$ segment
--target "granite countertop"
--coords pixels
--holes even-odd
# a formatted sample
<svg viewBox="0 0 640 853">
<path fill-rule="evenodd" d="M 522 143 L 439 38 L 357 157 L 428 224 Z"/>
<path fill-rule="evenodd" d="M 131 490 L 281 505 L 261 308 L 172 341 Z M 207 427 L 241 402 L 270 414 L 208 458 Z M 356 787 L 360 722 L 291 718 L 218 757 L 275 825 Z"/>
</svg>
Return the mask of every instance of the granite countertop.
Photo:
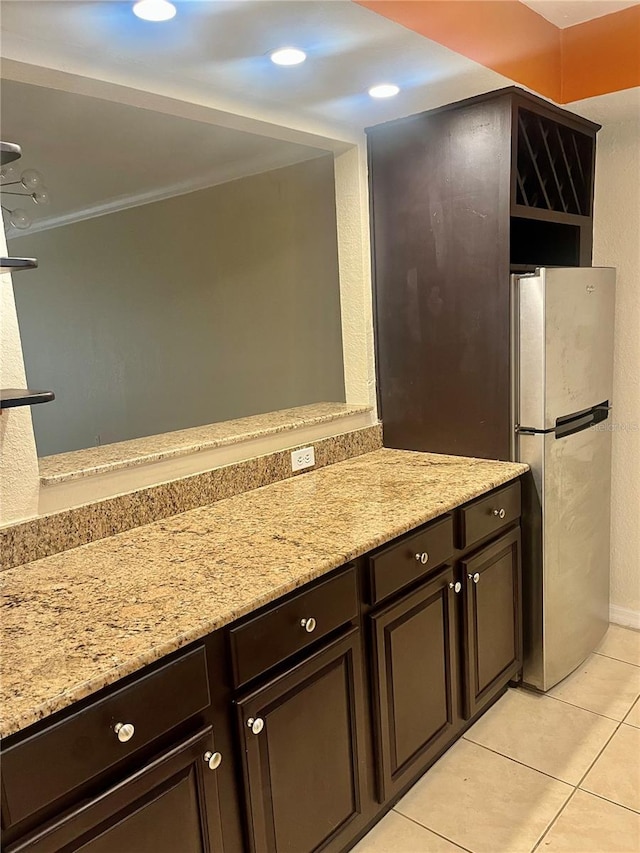
<svg viewBox="0 0 640 853">
<path fill-rule="evenodd" d="M 50 485 L 185 455 L 306 427 L 327 423 L 348 416 L 372 411 L 370 406 L 355 406 L 344 403 L 321 402 L 302 406 L 155 435 L 39 458 L 40 481 L 44 485 Z"/>
<path fill-rule="evenodd" d="M 3 653 L 0 670 L 0 736 L 12 734 L 304 584 L 395 537 L 525 472 L 527 465 L 405 451 L 382 449 L 95 542 L 2 572 L 3 612 L 0 627 Z"/>
</svg>

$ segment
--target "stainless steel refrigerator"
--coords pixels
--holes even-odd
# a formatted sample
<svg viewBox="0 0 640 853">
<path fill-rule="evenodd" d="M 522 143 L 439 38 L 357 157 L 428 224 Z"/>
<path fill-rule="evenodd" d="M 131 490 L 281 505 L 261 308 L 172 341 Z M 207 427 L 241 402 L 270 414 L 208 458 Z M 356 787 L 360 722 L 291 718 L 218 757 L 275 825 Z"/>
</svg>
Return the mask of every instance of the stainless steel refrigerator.
<svg viewBox="0 0 640 853">
<path fill-rule="evenodd" d="M 542 268 L 531 274 L 512 276 L 512 378 L 513 458 L 530 464 L 532 474 L 525 496 L 526 539 L 523 543 L 524 635 L 525 651 L 523 683 L 547 691 L 581 664 L 603 637 L 609 622 L 609 577 L 611 458 L 611 427 L 615 270 L 607 268 Z"/>
</svg>

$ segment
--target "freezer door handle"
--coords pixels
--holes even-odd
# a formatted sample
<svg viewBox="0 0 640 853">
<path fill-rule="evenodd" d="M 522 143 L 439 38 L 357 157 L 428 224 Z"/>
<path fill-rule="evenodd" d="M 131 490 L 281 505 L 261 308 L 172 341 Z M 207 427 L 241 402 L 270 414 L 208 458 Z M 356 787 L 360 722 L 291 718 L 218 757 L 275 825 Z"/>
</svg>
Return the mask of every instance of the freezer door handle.
<svg viewBox="0 0 640 853">
<path fill-rule="evenodd" d="M 562 418 L 556 421 L 555 438 L 560 439 L 579 432 L 603 422 L 608 419 L 611 408 L 607 400 L 602 403 L 594 407 L 586 413 L 581 413 L 579 416 Z"/>
</svg>

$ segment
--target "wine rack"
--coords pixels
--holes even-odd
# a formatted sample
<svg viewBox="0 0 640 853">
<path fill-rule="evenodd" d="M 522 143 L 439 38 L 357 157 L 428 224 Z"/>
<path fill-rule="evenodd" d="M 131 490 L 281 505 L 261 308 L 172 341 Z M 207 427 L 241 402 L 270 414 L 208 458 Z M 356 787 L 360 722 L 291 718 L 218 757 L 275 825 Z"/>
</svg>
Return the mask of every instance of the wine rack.
<svg viewBox="0 0 640 853">
<path fill-rule="evenodd" d="M 525 207 L 581 216 L 591 216 L 591 209 L 594 145 L 591 137 L 573 128 L 528 110 L 519 108 L 517 130 L 517 178 L 516 198 L 517 204 Z"/>
</svg>

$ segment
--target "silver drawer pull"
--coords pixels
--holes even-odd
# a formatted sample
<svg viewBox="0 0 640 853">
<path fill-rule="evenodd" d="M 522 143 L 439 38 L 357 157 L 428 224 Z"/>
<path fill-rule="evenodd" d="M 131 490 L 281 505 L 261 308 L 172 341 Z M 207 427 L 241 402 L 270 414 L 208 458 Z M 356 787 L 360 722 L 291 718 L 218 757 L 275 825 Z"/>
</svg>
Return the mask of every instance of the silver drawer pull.
<svg viewBox="0 0 640 853">
<path fill-rule="evenodd" d="M 315 618 L 312 617 L 308 618 L 303 618 L 300 623 L 307 633 L 312 633 L 315 629 L 317 624 Z"/>
<path fill-rule="evenodd" d="M 462 585 L 460 581 L 454 583 L 452 582 L 449 583 L 449 588 L 453 590 L 456 594 L 461 592 L 462 586 Z"/>
<path fill-rule="evenodd" d="M 499 517 L 500 519 L 504 519 L 506 515 L 506 512 L 504 508 L 500 508 L 498 509 L 494 509 L 491 514 L 495 517 Z"/>
<path fill-rule="evenodd" d="M 260 734 L 264 727 L 264 722 L 262 718 L 259 717 L 255 718 L 249 718 L 247 721 L 247 727 L 251 730 L 254 735 Z"/>
<path fill-rule="evenodd" d="M 114 730 L 120 743 L 126 743 L 132 739 L 135 733 L 135 728 L 133 724 L 129 723 L 123 723 L 119 722 L 114 726 Z"/>
<path fill-rule="evenodd" d="M 476 585 L 479 582 L 480 578 L 480 574 L 477 572 L 473 574 L 468 574 L 468 579 L 473 581 Z"/>
<path fill-rule="evenodd" d="M 217 752 L 208 751 L 204 754 L 203 758 L 209 769 L 213 771 L 217 769 L 220 765 L 222 761 L 222 757 L 221 753 Z"/>
<path fill-rule="evenodd" d="M 429 556 L 427 552 L 422 552 L 420 553 L 416 553 L 415 556 L 416 561 L 417 561 L 424 565 L 428 562 Z"/>
</svg>

